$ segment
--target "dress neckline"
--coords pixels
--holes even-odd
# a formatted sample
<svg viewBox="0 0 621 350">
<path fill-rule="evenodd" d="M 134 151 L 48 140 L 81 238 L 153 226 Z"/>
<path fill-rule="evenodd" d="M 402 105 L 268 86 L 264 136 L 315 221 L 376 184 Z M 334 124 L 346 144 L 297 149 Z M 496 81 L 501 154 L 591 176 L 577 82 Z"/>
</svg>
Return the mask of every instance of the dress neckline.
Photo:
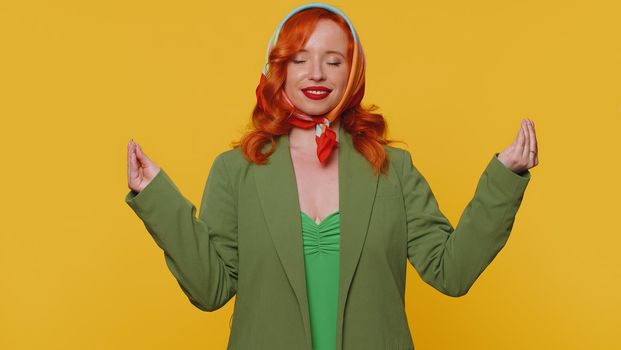
<svg viewBox="0 0 621 350">
<path fill-rule="evenodd" d="M 328 215 L 322 220 L 318 223 L 311 217 L 303 211 L 299 210 L 302 215 L 307 217 L 313 223 L 318 226 L 322 224 L 328 219 L 335 215 L 339 214 L 339 210 L 336 211 Z"/>
</svg>

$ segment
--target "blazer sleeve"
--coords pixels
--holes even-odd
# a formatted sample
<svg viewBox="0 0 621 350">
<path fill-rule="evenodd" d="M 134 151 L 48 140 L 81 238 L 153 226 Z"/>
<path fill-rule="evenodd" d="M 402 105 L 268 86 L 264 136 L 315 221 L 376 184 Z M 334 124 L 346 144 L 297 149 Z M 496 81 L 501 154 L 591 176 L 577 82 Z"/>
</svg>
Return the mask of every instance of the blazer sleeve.
<svg viewBox="0 0 621 350">
<path fill-rule="evenodd" d="M 196 207 L 184 197 L 162 167 L 150 183 L 139 193 L 131 191 L 125 197 L 126 202 L 143 222 L 147 230 L 164 253 L 166 265 L 192 304 L 203 311 L 214 311 L 226 304 L 237 292 L 238 257 L 237 250 L 237 203 L 222 154 L 214 160 L 206 182 L 198 218 L 195 217 Z"/>
<path fill-rule="evenodd" d="M 404 149 L 402 176 L 407 223 L 407 243 L 408 259 L 425 282 L 444 294 L 455 297 L 465 295 L 478 277 L 504 246 L 507 241 L 526 188 L 531 176 L 528 170 L 518 174 L 506 167 L 497 157 L 497 153 L 492 157 L 479 180 L 474 196 L 463 212 L 455 229 L 440 210 L 434 194 L 425 178 L 413 164 L 410 152 Z"/>
</svg>

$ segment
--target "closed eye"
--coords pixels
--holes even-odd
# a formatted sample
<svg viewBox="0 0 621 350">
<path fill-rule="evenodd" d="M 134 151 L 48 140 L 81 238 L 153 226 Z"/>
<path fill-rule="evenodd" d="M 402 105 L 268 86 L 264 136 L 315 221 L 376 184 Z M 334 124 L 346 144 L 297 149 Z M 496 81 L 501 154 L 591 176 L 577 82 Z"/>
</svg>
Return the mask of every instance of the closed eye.
<svg viewBox="0 0 621 350">
<path fill-rule="evenodd" d="M 306 62 L 303 60 L 293 60 L 291 61 L 295 64 L 300 64 Z M 335 66 L 337 67 L 341 65 L 341 62 L 336 62 L 334 63 L 327 63 L 330 65 Z"/>
</svg>

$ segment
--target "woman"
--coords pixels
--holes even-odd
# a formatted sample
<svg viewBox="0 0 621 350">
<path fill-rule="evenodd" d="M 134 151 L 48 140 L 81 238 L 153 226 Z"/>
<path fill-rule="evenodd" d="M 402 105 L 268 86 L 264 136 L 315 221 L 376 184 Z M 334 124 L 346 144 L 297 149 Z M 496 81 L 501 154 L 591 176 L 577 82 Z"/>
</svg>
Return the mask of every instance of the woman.
<svg viewBox="0 0 621 350">
<path fill-rule="evenodd" d="M 348 18 L 338 9 L 323 3 L 310 3 L 294 9 L 281 22 L 268 44 L 267 62 L 256 90 L 257 101 L 252 120 L 253 129 L 233 148 L 217 155 L 209 174 L 197 219 L 195 206 L 184 197 L 165 172 L 152 161 L 132 139 L 128 146 L 128 182 L 131 190 L 125 198 L 164 253 L 166 264 L 193 305 L 204 311 L 216 311 L 236 295 L 234 314 L 228 349 L 414 349 L 404 307 L 406 260 L 410 261 L 422 279 L 442 293 L 455 297 L 464 295 L 506 242 L 531 175 L 528 169 L 538 164 L 533 122 L 524 121 L 514 144 L 492 157 L 455 230 L 440 210 L 428 183 L 413 164 L 409 151 L 387 145 L 384 117 L 360 106 L 364 91 L 364 54 L 357 33 Z"/>
</svg>

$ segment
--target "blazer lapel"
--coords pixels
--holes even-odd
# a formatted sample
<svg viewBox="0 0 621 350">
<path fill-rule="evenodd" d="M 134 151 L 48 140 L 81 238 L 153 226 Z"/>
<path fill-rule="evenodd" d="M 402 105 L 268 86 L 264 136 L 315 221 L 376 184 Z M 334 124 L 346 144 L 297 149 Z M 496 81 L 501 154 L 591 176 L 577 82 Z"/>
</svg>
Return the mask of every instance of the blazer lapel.
<svg viewBox="0 0 621 350">
<path fill-rule="evenodd" d="M 339 131 L 339 196 L 341 236 L 340 245 L 340 278 L 337 323 L 337 350 L 342 349 L 342 336 L 345 307 L 350 285 L 357 266 L 366 237 L 375 196 L 379 177 L 375 175 L 369 162 L 354 148 L 351 135 L 341 127 Z"/>
<path fill-rule="evenodd" d="M 295 174 L 289 147 L 289 136 L 286 134 L 281 136 L 267 165 L 255 166 L 254 175 L 261 206 L 279 258 L 297 298 L 302 315 L 309 348 L 311 348 L 311 333 L 305 273 L 299 199 Z M 337 322 L 337 345 L 341 349 L 344 310 L 350 285 L 355 272 L 366 236 L 378 180 L 367 160 L 354 148 L 350 134 L 340 127 L 338 149 L 339 163 L 339 203 L 341 234 L 340 253 L 340 274 Z"/>
</svg>

